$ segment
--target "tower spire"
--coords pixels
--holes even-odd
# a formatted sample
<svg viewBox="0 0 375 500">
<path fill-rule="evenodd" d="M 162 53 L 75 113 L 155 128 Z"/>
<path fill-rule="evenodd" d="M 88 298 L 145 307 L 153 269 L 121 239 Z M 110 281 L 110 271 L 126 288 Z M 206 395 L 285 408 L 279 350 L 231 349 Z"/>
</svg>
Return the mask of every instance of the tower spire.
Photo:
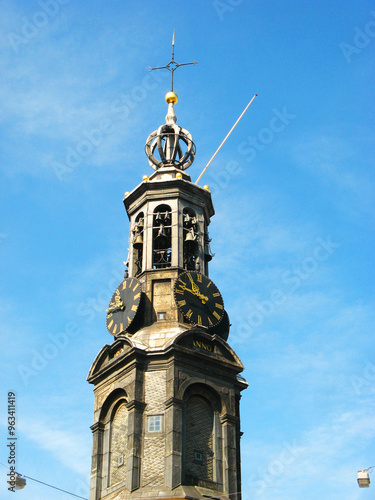
<svg viewBox="0 0 375 500">
<path fill-rule="evenodd" d="M 145 150 L 151 167 L 156 170 L 164 166 L 173 166 L 181 170 L 185 170 L 193 163 L 195 155 L 195 147 L 190 132 L 176 125 L 177 119 L 174 108 L 178 100 L 178 95 L 173 91 L 174 75 L 174 71 L 181 66 L 198 64 L 196 61 L 187 63 L 177 63 L 174 58 L 175 34 L 174 30 L 172 40 L 172 60 L 165 66 L 161 67 L 149 68 L 150 71 L 161 69 L 168 69 L 171 73 L 171 90 L 166 94 L 165 99 L 168 105 L 168 111 L 166 117 L 166 123 L 150 134 L 146 141 Z M 155 158 L 154 153 L 158 153 L 159 158 Z M 183 146 L 185 152 L 181 151 Z"/>
</svg>

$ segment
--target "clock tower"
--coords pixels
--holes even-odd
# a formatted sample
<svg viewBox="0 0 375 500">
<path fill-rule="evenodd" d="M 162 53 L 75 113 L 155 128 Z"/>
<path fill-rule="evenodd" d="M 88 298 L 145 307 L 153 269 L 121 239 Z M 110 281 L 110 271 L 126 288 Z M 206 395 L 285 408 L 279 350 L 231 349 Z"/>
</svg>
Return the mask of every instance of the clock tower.
<svg viewBox="0 0 375 500">
<path fill-rule="evenodd" d="M 172 90 L 165 95 L 168 106 L 166 122 L 148 137 L 145 148 L 149 164 L 154 172 L 124 196 L 124 204 L 130 223 L 127 268 L 124 279 L 115 290 L 106 312 L 107 329 L 113 340 L 101 349 L 90 370 L 87 380 L 93 385 L 95 395 L 90 500 L 173 499 L 205 499 L 241 500 L 239 395 L 248 385 L 239 374 L 244 369 L 241 361 L 227 342 L 230 324 L 221 293 L 209 276 L 209 263 L 212 258 L 208 229 L 214 210 L 208 186 L 201 187 L 193 183 L 186 170 L 194 162 L 195 146 L 189 132 L 178 126 L 174 107 L 178 99 L 173 90 L 173 72 L 179 65 L 173 60 L 166 67 L 172 73 Z"/>
</svg>

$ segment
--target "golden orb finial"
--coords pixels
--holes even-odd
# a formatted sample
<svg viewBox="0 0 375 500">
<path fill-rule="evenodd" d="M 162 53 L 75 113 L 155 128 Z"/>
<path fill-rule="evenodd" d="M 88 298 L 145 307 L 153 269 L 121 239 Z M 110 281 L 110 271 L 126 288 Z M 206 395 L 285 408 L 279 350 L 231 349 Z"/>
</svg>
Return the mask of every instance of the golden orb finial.
<svg viewBox="0 0 375 500">
<path fill-rule="evenodd" d="M 124 194 L 124 197 L 126 197 L 130 194 L 129 193 L 127 190 Z"/>
<path fill-rule="evenodd" d="M 178 179 L 182 179 L 182 174 L 179 172 L 177 172 L 175 177 Z"/>
<path fill-rule="evenodd" d="M 145 175 L 144 174 L 142 180 L 145 182 L 149 181 L 149 176 Z"/>
<path fill-rule="evenodd" d="M 168 104 L 171 103 L 176 104 L 178 100 L 178 97 L 176 93 L 172 91 L 171 91 L 166 94 L 165 99 Z"/>
<path fill-rule="evenodd" d="M 210 187 L 208 185 L 204 185 L 203 188 L 208 191 L 210 191 Z"/>
</svg>

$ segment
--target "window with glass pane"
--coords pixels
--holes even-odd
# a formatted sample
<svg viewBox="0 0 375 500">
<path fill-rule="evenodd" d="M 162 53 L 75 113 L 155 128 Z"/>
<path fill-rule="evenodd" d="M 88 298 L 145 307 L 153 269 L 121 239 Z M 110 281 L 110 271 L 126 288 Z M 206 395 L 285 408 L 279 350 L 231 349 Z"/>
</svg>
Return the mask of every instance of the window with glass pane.
<svg viewBox="0 0 375 500">
<path fill-rule="evenodd" d="M 160 415 L 154 415 L 152 416 L 148 416 L 148 432 L 161 432 L 162 430 L 162 416 Z"/>
</svg>

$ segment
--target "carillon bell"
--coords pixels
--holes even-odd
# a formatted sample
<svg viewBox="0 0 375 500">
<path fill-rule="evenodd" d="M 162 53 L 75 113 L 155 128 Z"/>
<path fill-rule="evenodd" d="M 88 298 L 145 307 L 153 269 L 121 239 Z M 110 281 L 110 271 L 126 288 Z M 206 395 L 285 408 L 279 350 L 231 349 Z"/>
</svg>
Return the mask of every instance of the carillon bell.
<svg viewBox="0 0 375 500">
<path fill-rule="evenodd" d="M 185 238 L 185 242 L 190 242 L 195 241 L 196 237 L 196 236 L 193 231 L 194 230 L 189 230 L 187 233 L 186 237 Z"/>
<path fill-rule="evenodd" d="M 196 225 L 197 221 L 196 217 L 192 216 L 188 214 L 184 214 L 184 218 L 183 220 L 184 224 L 192 226 Z"/>
<path fill-rule="evenodd" d="M 167 235 L 165 230 L 164 225 L 161 224 L 157 235 L 156 238 L 162 237 L 166 237 Z"/>
<path fill-rule="evenodd" d="M 212 260 L 213 256 L 211 253 L 210 249 L 209 244 L 205 244 L 204 249 L 204 253 L 205 261 L 208 262 Z"/>
<path fill-rule="evenodd" d="M 134 248 L 142 248 L 143 244 L 143 237 L 141 233 L 138 233 L 135 238 L 133 245 Z"/>
</svg>

